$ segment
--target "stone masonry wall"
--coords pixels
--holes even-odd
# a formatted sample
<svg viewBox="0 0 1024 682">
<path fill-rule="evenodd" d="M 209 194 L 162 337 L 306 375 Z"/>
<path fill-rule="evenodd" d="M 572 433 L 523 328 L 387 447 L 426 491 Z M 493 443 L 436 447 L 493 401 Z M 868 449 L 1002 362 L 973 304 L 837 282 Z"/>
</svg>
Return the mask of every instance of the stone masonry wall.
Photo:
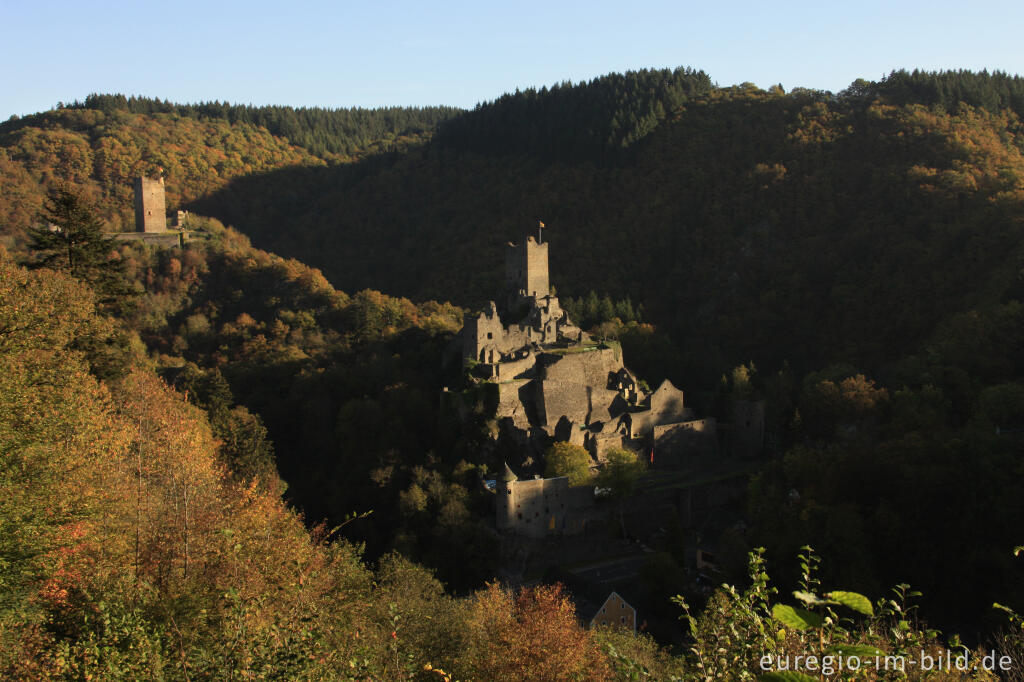
<svg viewBox="0 0 1024 682">
<path fill-rule="evenodd" d="M 585 514 L 593 507 L 593 490 L 587 487 L 570 488 L 567 477 L 504 482 L 497 490 L 497 495 L 505 497 L 497 501 L 504 507 L 499 515 L 499 528 L 512 530 L 521 535 L 540 538 L 550 535 L 575 534 L 583 531 Z"/>
<path fill-rule="evenodd" d="M 522 292 L 526 296 L 546 296 L 550 291 L 548 271 L 548 247 L 546 243 L 539 245 L 531 235 L 521 244 L 509 243 L 506 252 L 506 284 L 509 290 L 515 292 Z"/>
<path fill-rule="evenodd" d="M 145 177 L 137 177 L 134 182 L 134 201 L 136 232 L 156 233 L 167 232 L 164 182 L 162 178 L 158 179 L 153 179 Z"/>
</svg>

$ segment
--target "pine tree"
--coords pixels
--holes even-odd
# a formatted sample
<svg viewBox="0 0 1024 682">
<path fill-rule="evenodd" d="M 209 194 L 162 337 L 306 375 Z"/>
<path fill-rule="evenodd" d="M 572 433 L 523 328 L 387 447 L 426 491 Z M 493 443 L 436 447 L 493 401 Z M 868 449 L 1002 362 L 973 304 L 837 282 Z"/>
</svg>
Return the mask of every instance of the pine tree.
<svg viewBox="0 0 1024 682">
<path fill-rule="evenodd" d="M 28 263 L 29 268 L 47 268 L 64 271 L 89 285 L 105 300 L 123 292 L 123 282 L 120 276 L 120 262 L 109 257 L 114 248 L 114 240 L 103 233 L 101 224 L 92 206 L 77 193 L 67 189 L 59 188 L 50 193 L 40 219 L 45 226 L 29 230 L 31 240 L 30 247 L 35 259 Z"/>
</svg>

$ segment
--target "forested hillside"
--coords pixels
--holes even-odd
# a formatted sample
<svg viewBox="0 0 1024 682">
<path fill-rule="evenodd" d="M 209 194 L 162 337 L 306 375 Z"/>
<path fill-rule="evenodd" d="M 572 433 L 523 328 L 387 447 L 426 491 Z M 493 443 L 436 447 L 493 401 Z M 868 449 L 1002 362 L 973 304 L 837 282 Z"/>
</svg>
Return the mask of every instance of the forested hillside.
<svg viewBox="0 0 1024 682">
<path fill-rule="evenodd" d="M 671 331 L 683 351 L 715 366 L 751 359 L 776 366 L 785 359 L 807 368 L 846 359 L 876 367 L 919 344 L 944 316 L 1010 295 L 1017 282 L 1024 168 L 1019 107 L 1021 79 L 977 74 L 896 74 L 882 83 L 859 83 L 837 96 L 804 90 L 708 89 L 693 75 L 667 99 L 649 95 L 650 110 L 666 113 L 639 115 L 615 105 L 614 92 L 646 93 L 668 76 L 652 73 L 506 97 L 449 122 L 435 142 L 400 157 L 306 173 L 284 171 L 240 180 L 196 205 L 246 229 L 257 244 L 317 265 L 342 289 L 379 286 L 397 294 L 477 304 L 500 282 L 501 244 L 544 221 L 550 228 L 552 280 L 562 293 L 581 295 L 593 290 L 643 302 L 650 320 Z M 601 134 L 582 124 L 573 102 L 594 103 L 608 89 Z M 619 123 L 628 113 L 633 126 L 624 134 Z M 558 153 L 580 147 L 590 154 Z M 557 147 L 552 129 L 564 137 Z"/>
<path fill-rule="evenodd" d="M 23 268 L 0 250 L 0 643 L 0 675 L 13 679 L 179 678 L 450 679 L 697 679 L 755 669 L 762 657 L 832 653 L 840 647 L 852 656 L 935 656 L 953 641 L 917 621 L 915 594 L 902 587 L 890 601 L 832 589 L 871 585 L 910 565 L 899 541 L 913 538 L 917 577 L 943 587 L 929 613 L 977 612 L 993 594 L 1017 604 L 1011 555 L 1000 548 L 1021 524 L 1013 514 L 994 524 L 993 511 L 1020 497 L 1019 453 L 990 429 L 1024 406 L 1019 387 L 1008 383 L 983 392 L 972 422 L 957 432 L 942 429 L 958 397 L 933 386 L 893 393 L 838 368 L 806 377 L 798 394 L 805 417 L 791 436 L 802 443 L 758 478 L 752 491 L 752 536 L 783 550 L 812 538 L 835 566 L 801 549 L 802 574 L 782 584 L 801 588 L 796 597 L 844 626 L 826 627 L 814 614 L 787 606 L 769 579 L 763 552 L 754 550 L 741 588 L 722 587 L 697 612 L 678 602 L 691 627 L 686 651 L 664 649 L 644 633 L 580 627 L 573 605 L 556 585 L 510 591 L 495 584 L 476 589 L 494 572 L 495 537 L 484 521 L 493 512 L 478 476 L 488 468 L 485 419 L 460 424 L 435 406 L 443 352 L 461 312 L 448 304 L 408 302 L 368 290 L 349 296 L 332 288 L 317 270 L 249 247 L 246 237 L 203 219 L 195 241 L 182 250 L 123 243 L 72 270 L 55 261 L 43 268 L 37 252 Z M 1007 339 L 1020 339 L 1020 305 L 1012 304 L 997 318 L 966 327 L 968 343 L 986 343 L 984 363 L 1001 362 Z M 776 409 L 795 394 L 785 380 L 738 367 L 729 390 L 765 392 Z M 112 266 L 121 271 L 123 298 L 111 301 L 81 283 L 83 268 Z M 276 469 L 294 486 L 292 501 L 312 502 L 338 526 L 308 525 L 278 497 L 284 488 Z M 1012 630 L 986 642 L 1004 656 L 1019 650 L 1021 634 Z M 955 343 L 940 349 L 931 362 L 971 361 Z M 955 377 L 1007 366 L 943 367 Z M 962 588 L 979 566 L 986 570 L 986 587 Z M 963 546 L 951 565 L 939 540 Z M 342 536 L 372 540 L 366 555 Z M 768 556 L 774 575 L 786 557 L 774 549 Z M 435 565 L 443 584 L 407 556 Z M 943 514 L 938 534 L 928 529 L 935 513 Z M 889 438 L 876 456 L 870 439 Z M 669 543 L 664 558 L 686 548 Z M 634 323 L 625 335 L 647 334 Z"/>
<path fill-rule="evenodd" d="M 578 320 L 601 335 L 619 337 L 628 365 L 651 383 L 668 376 L 705 415 L 727 420 L 731 398 L 766 400 L 769 455 L 750 484 L 746 524 L 728 531 L 737 556 L 765 545 L 771 573 L 788 588 L 802 585 L 801 546 L 820 549 L 823 583 L 882 597 L 897 582 L 921 587 L 927 616 L 981 643 L 1006 622 L 992 601 L 1024 606 L 1024 574 L 1012 551 L 1024 523 L 1021 431 L 1024 427 L 1024 81 L 1002 74 L 897 72 L 880 82 L 857 81 L 844 93 L 714 86 L 702 71 L 640 71 L 512 94 L 459 115 L 448 109 L 332 112 L 100 97 L 0 125 L 0 229 L 13 257 L 0 250 L 0 433 L 5 466 L 0 470 L 0 673 L 78 678 L 162 669 L 202 678 L 227 659 L 241 677 L 442 678 L 422 666 L 443 663 L 461 679 L 586 678 L 687 675 L 725 649 L 734 665 L 759 650 L 802 651 L 833 639 L 891 650 L 948 645 L 892 602 L 846 628 L 820 633 L 777 619 L 756 552 L 754 570 L 722 565 L 744 589 L 718 592 L 692 626 L 692 651 L 671 656 L 647 639 L 582 633 L 558 592 L 479 590 L 498 568 L 492 501 L 480 480 L 501 463 L 484 404 L 455 415 L 438 398 L 442 387 L 460 388 L 459 363 L 444 364 L 464 310 L 496 295 L 503 277 L 502 244 L 546 222 L 553 284 Z M 79 192 L 110 231 L 130 226 L 131 178 L 162 166 L 170 204 L 198 211 L 196 240 L 173 251 L 130 242 L 104 247 L 120 276 L 118 296 L 101 296 L 64 272 L 19 267 L 43 262 L 23 247 L 53 187 Z M 658 547 L 664 576 L 678 575 L 694 540 L 668 534 Z"/>
<path fill-rule="evenodd" d="M 94 94 L 79 102 L 66 105 L 72 109 L 96 109 L 108 114 L 118 111 L 149 115 L 165 114 L 202 120 L 226 121 L 231 124 L 249 124 L 266 129 L 271 135 L 287 138 L 289 142 L 323 158 L 352 158 L 372 152 L 402 147 L 432 134 L 439 123 L 458 114 L 461 110 L 454 107 L 406 107 L 330 109 L 316 107 L 264 106 L 241 105 L 224 102 L 209 102 L 194 104 L 177 104 L 156 99 Z"/>
<path fill-rule="evenodd" d="M 680 667 L 650 641 L 617 633 L 591 634 L 577 625 L 571 603 L 557 588 L 541 587 L 515 594 L 495 585 L 464 599 L 452 598 L 429 572 L 394 553 L 364 564 L 358 547 L 335 537 L 338 529 L 310 528 L 279 498 L 280 482 L 271 467 L 246 468 L 238 456 L 266 449 L 259 420 L 235 407 L 217 369 L 178 364 L 181 392 L 162 381 L 155 370 L 175 365 L 164 358 L 148 359 L 132 328 L 97 307 L 95 293 L 64 272 L 19 267 L 0 249 L 0 641 L 0 675 L 6 679 L 449 679 L 445 669 L 463 679 L 522 679 L 542 670 L 547 679 L 609 679 L 613 670 L 606 643 L 622 661 L 630 651 L 667 669 Z M 230 244 L 221 257 L 256 258 L 260 263 L 229 265 L 285 286 L 329 316 L 352 306 L 307 269 Z M 223 269 L 197 252 L 164 256 L 165 274 L 147 268 L 139 310 L 156 330 L 164 319 L 160 305 L 178 300 L 177 286 Z M 300 354 L 310 339 L 265 338 L 261 321 L 241 315 L 234 322 L 251 342 L 273 352 Z M 196 339 L 193 315 L 190 337 L 177 342 L 183 352 Z M 370 333 L 393 334 L 396 327 L 371 327 Z M 376 298 L 411 313 L 415 307 Z"/>
<path fill-rule="evenodd" d="M 245 238 L 211 220 L 199 223 L 210 239 L 195 242 L 182 252 L 121 247 L 122 261 L 128 280 L 145 292 L 124 315 L 162 367 L 163 375 L 209 411 L 221 439 L 250 447 L 231 456 L 243 471 L 259 470 L 265 457 L 260 441 L 273 441 L 272 461 L 288 485 L 287 498 L 313 520 L 339 524 L 351 513 L 374 512 L 347 527 L 346 536 L 365 542 L 371 558 L 396 547 L 437 568 L 448 586 L 461 590 L 477 587 L 493 574 L 494 556 L 487 552 L 495 542 L 483 530 L 490 502 L 479 494 L 478 476 L 491 465 L 483 449 L 470 447 L 451 415 L 440 415 L 437 398 L 446 381 L 442 362 L 453 333 L 461 326 L 462 309 L 434 302 L 415 304 L 367 289 L 350 295 L 334 290 L 316 269 L 249 247 Z M 403 495 L 425 496 L 412 507 L 402 501 Z M 454 547 L 464 545 L 476 549 L 455 554 Z M 248 410 L 232 409 L 235 400 Z M 260 415 L 255 424 L 248 411 Z"/>
<path fill-rule="evenodd" d="M 133 231 L 132 182 L 137 175 L 164 171 L 168 208 L 177 208 L 224 187 L 229 180 L 285 167 L 321 166 L 347 162 L 381 152 L 403 149 L 429 138 L 440 121 L 458 111 L 447 107 L 336 110 L 241 106 L 216 103 L 177 105 L 157 100 L 110 95 L 92 95 L 83 102 L 59 106 L 51 111 L 0 123 L 0 181 L 5 189 L 0 201 L 0 237 L 15 241 L 36 221 L 47 192 L 57 186 L 72 187 L 94 202 L 110 231 Z"/>
<path fill-rule="evenodd" d="M 667 375 L 703 408 L 722 417 L 718 376 L 743 362 L 757 366 L 747 390 L 768 399 L 770 443 L 779 457 L 752 487 L 747 547 L 766 543 L 776 556 L 792 557 L 804 541 L 823 547 L 835 580 L 872 592 L 905 579 L 921 586 L 949 623 L 980 630 L 991 626 L 988 604 L 1001 592 L 1019 594 L 1020 570 L 1010 553 L 1021 518 L 1018 497 L 1019 441 L 1010 434 L 1024 424 L 1024 359 L 1020 348 L 1024 212 L 1024 133 L 1019 115 L 1022 79 L 996 74 L 898 72 L 879 83 L 857 82 L 844 93 L 695 87 L 654 127 L 624 147 L 570 125 L 561 132 L 592 153 L 550 153 L 549 137 L 531 146 L 531 118 L 498 119 L 500 111 L 538 111 L 538 123 L 572 118 L 568 94 L 617 87 L 624 78 L 511 96 L 454 120 L 436 140 L 403 156 L 298 176 L 287 171 L 238 181 L 198 205 L 242 224 L 256 242 L 320 265 L 329 279 L 346 289 L 384 280 L 389 292 L 476 305 L 494 293 L 502 278 L 501 243 L 546 222 L 553 282 L 563 296 L 601 292 L 643 304 L 645 323 L 620 329 L 628 364 L 653 382 Z M 293 193 L 310 187 L 309 209 L 285 216 L 274 212 L 275 186 Z M 988 578 L 976 591 L 958 588 L 979 574 Z M 663 76 L 653 72 L 624 80 L 638 85 Z M 485 121 L 500 144 L 483 147 Z M 962 548 L 955 563 L 944 559 L 949 543 Z M 620 112 L 609 107 L 606 124 Z M 262 228 L 288 223 L 288 230 Z"/>
</svg>

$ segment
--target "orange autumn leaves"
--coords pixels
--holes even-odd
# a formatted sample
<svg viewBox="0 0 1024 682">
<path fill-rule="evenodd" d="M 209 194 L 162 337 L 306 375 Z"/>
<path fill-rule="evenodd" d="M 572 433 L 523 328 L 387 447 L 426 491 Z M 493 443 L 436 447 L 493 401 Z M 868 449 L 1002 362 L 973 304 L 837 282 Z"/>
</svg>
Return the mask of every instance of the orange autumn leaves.
<svg viewBox="0 0 1024 682">
<path fill-rule="evenodd" d="M 230 484 L 218 459 L 218 446 L 204 413 L 166 386 L 147 366 L 137 366 L 118 379 L 103 383 L 90 372 L 89 357 L 77 346 L 110 330 L 106 321 L 95 315 L 90 292 L 64 275 L 44 270 L 29 272 L 0 255 L 0 594 L 1 670 L 27 672 L 20 666 L 30 660 L 55 674 L 65 669 L 51 656 L 54 644 L 86 636 L 104 602 L 123 600 L 160 611 L 179 601 L 216 607 L 223 592 L 231 587 L 242 599 L 261 600 L 273 593 L 279 602 L 249 609 L 247 629 L 254 631 L 273 625 L 275 608 L 301 609 L 288 598 L 287 590 L 301 581 L 307 589 L 300 602 L 320 592 L 333 590 L 343 572 L 330 568 L 348 558 L 342 546 L 328 551 L 310 537 L 294 514 L 269 490 Z M 180 610 L 176 614 L 183 624 L 215 616 L 204 609 Z"/>
<path fill-rule="evenodd" d="M 611 676 L 608 665 L 591 632 L 582 629 L 575 622 L 574 607 L 559 586 L 538 586 L 515 594 L 494 583 L 475 596 L 467 618 L 469 644 L 465 659 L 471 678 L 509 681 L 529 679 L 546 680 L 594 680 L 607 679 Z"/>
<path fill-rule="evenodd" d="M 226 475 L 206 413 L 167 386 L 143 359 L 135 357 L 117 378 L 101 380 L 93 373 L 87 349 L 109 337 L 112 323 L 96 314 L 89 291 L 66 276 L 48 270 L 27 271 L 0 256 L 0 677 L 134 678 L 164 674 L 219 678 L 230 672 L 239 677 L 403 679 L 422 677 L 427 662 L 456 672 L 458 679 L 607 679 L 611 674 L 596 637 L 577 624 L 572 604 L 557 588 L 538 587 L 515 594 L 493 585 L 467 600 L 452 598 L 426 570 L 395 557 L 371 572 L 350 545 L 330 542 L 326 530 L 309 531 L 279 497 L 279 486 L 244 482 Z"/>
</svg>

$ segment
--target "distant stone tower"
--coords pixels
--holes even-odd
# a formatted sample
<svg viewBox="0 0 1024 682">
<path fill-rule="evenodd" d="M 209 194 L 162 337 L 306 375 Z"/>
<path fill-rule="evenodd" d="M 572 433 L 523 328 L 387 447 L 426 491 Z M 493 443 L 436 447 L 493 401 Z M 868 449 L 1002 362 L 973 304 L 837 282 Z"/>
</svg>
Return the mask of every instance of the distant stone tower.
<svg viewBox="0 0 1024 682">
<path fill-rule="evenodd" d="M 167 232 L 164 181 L 162 177 L 156 179 L 140 176 L 134 180 L 134 200 L 136 231 L 147 233 Z"/>
<path fill-rule="evenodd" d="M 522 244 L 509 243 L 506 250 L 506 286 L 510 294 L 522 297 L 540 297 L 547 296 L 550 292 L 548 268 L 548 243 L 539 243 L 530 235 Z"/>
</svg>

